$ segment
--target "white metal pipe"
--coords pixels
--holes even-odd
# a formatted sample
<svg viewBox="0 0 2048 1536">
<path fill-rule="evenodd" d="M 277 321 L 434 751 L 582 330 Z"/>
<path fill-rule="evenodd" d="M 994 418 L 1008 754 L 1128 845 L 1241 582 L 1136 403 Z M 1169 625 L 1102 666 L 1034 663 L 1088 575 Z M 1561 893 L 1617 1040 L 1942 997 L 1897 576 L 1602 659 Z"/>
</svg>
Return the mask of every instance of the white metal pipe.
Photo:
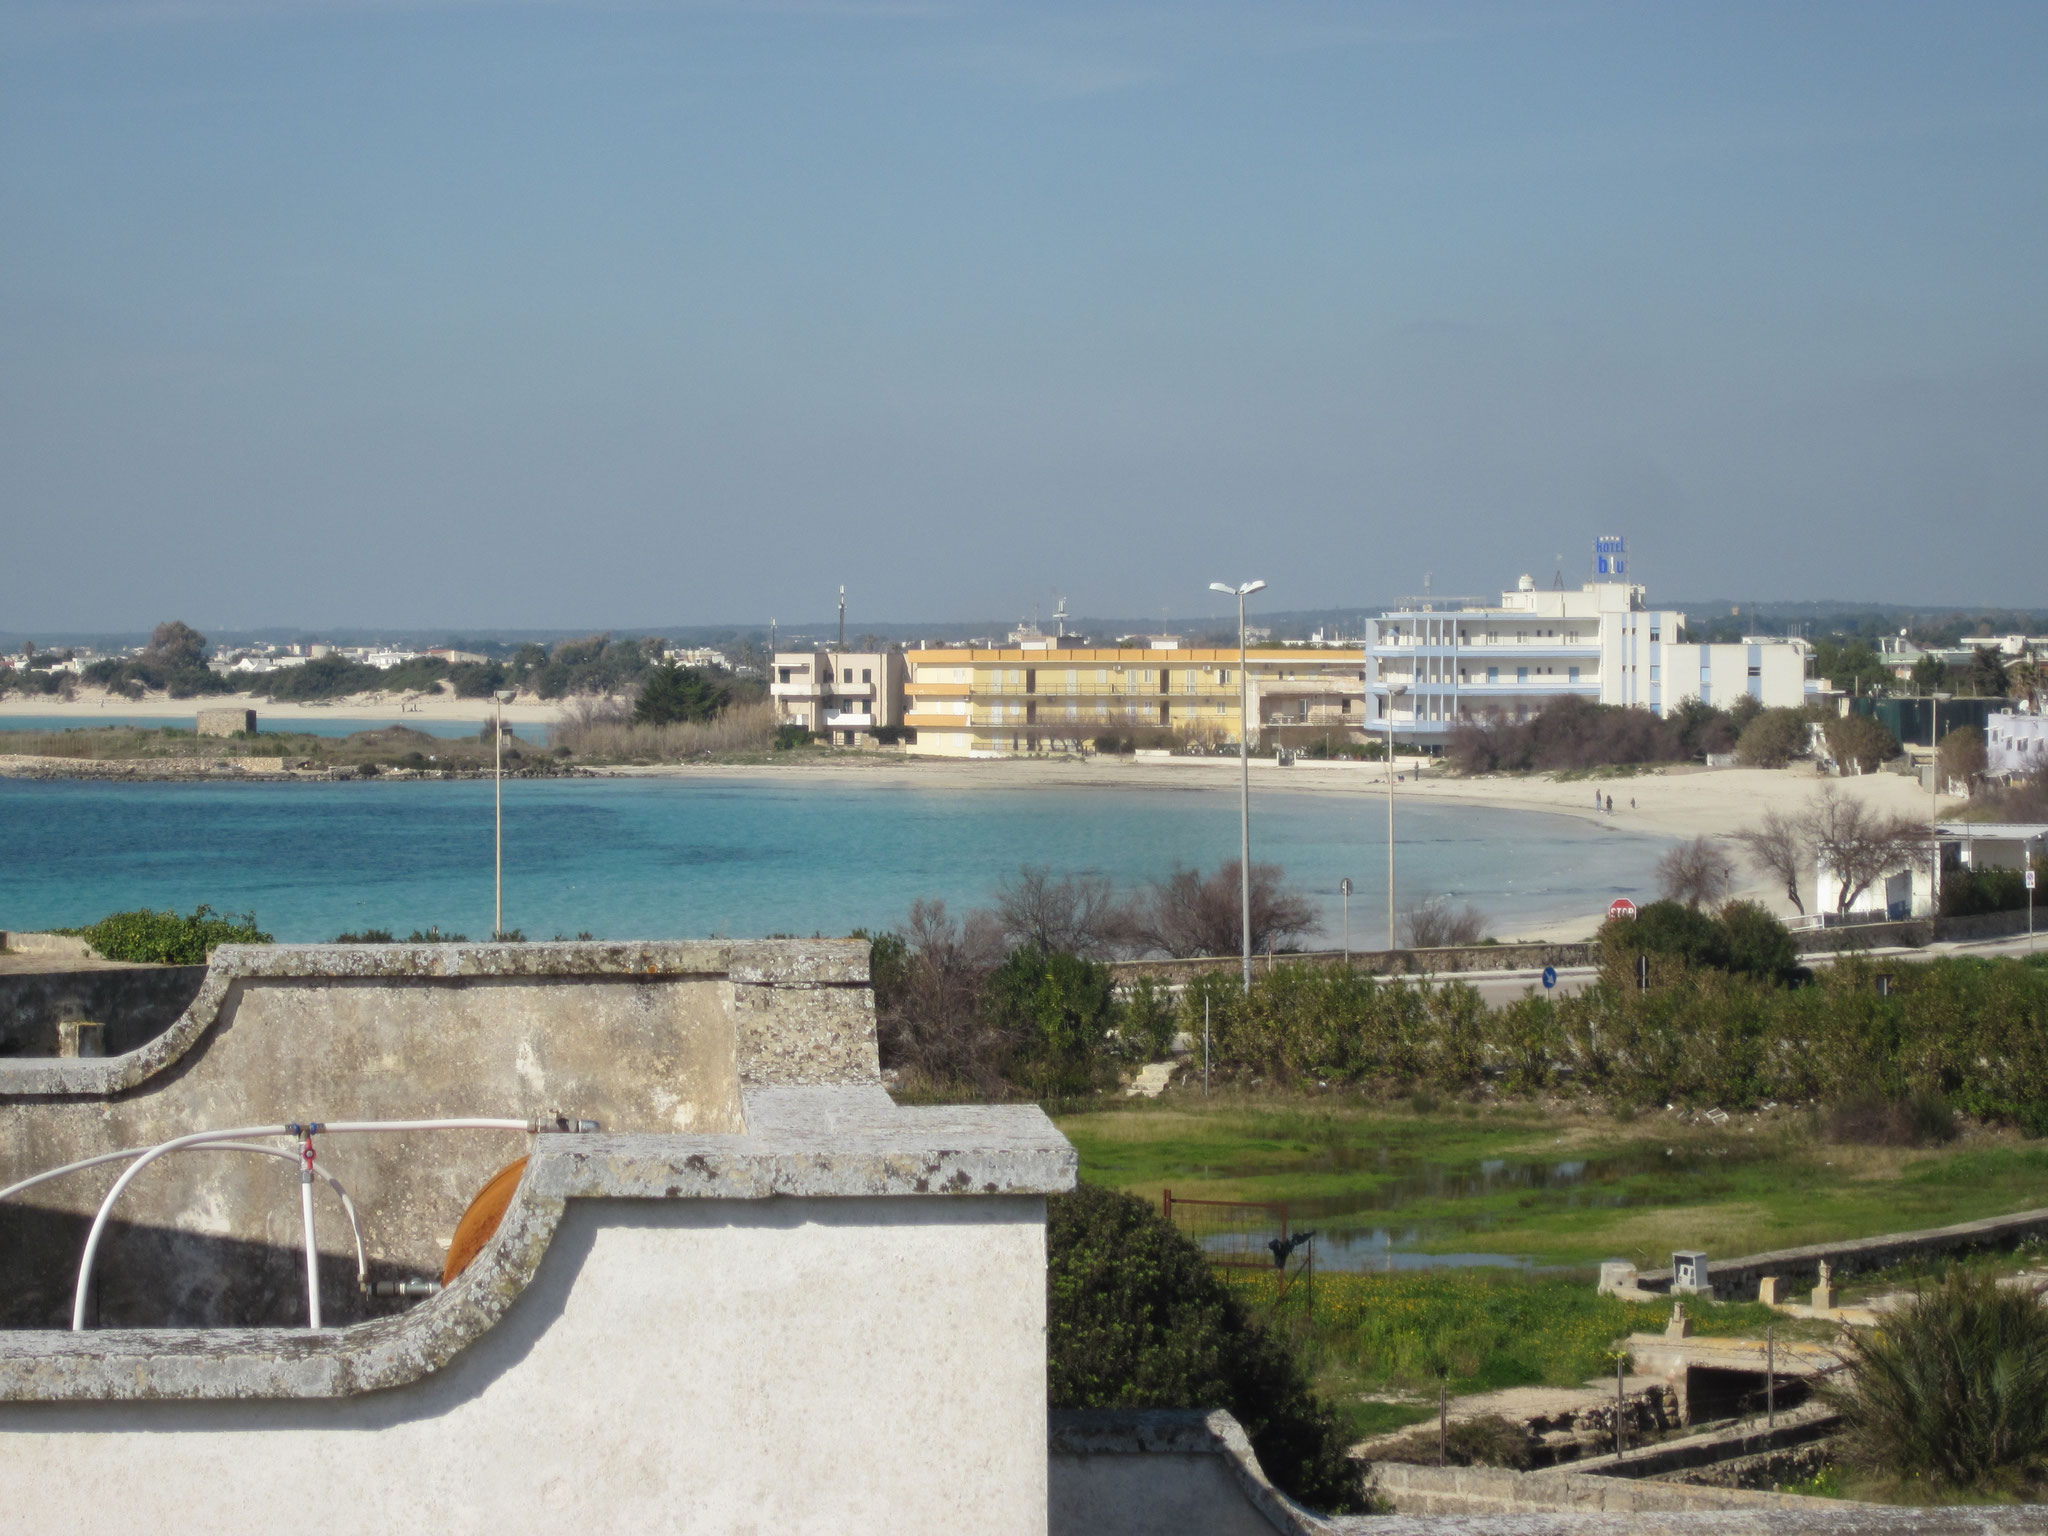
<svg viewBox="0 0 2048 1536">
<path fill-rule="evenodd" d="M 308 1126 L 290 1124 L 243 1127 L 215 1132 L 192 1133 L 143 1150 L 115 1182 L 98 1209 L 82 1255 L 75 1293 L 72 1323 L 73 1331 L 83 1331 L 87 1296 L 98 1247 L 114 1203 L 143 1168 L 167 1153 L 258 1135 L 300 1135 L 308 1133 Z M 347 1133 L 488 1129 L 534 1133 L 555 1129 L 555 1122 L 538 1118 L 448 1117 L 435 1119 L 317 1123 L 315 1134 L 324 1132 Z M 129 1154 L 107 1154 L 75 1166 L 89 1166 Z M 566 1123 L 576 1129 L 595 1128 L 595 1122 L 575 1121 Z M 28 1182 L 72 1170 L 69 1166 Z"/>
<path fill-rule="evenodd" d="M 135 1157 L 150 1149 L 146 1147 L 135 1147 L 83 1159 L 44 1171 L 0 1189 L 0 1200 L 4 1200 L 42 1183 L 65 1175 L 108 1163 Z"/>
<path fill-rule="evenodd" d="M 182 1148 L 250 1136 L 291 1134 L 289 1127 L 274 1124 L 241 1127 L 223 1131 L 195 1133 L 167 1141 L 145 1151 L 120 1175 L 98 1209 L 83 1251 L 75 1293 L 72 1320 L 72 1331 L 83 1331 L 92 1269 L 98 1247 L 113 1206 L 120 1195 L 143 1169 L 160 1157 Z"/>
<path fill-rule="evenodd" d="M 318 1331 L 322 1325 L 319 1292 L 318 1253 L 314 1220 L 312 1191 L 313 1187 L 313 1169 L 309 1161 L 301 1169 L 301 1202 L 307 1272 L 306 1277 L 308 1301 L 308 1328 Z"/>
<path fill-rule="evenodd" d="M 148 1147 L 138 1147 L 116 1152 L 102 1154 L 48 1170 L 0 1190 L 1 1201 L 29 1188 L 64 1175 L 140 1155 Z M 315 1173 L 338 1195 L 350 1223 L 358 1265 L 358 1282 L 367 1282 L 367 1260 L 357 1211 L 351 1198 L 340 1181 L 325 1169 L 316 1168 Z M 192 1151 L 228 1151 L 252 1153 L 294 1162 L 299 1162 L 299 1154 L 286 1149 L 245 1142 L 213 1142 L 186 1149 Z"/>
</svg>

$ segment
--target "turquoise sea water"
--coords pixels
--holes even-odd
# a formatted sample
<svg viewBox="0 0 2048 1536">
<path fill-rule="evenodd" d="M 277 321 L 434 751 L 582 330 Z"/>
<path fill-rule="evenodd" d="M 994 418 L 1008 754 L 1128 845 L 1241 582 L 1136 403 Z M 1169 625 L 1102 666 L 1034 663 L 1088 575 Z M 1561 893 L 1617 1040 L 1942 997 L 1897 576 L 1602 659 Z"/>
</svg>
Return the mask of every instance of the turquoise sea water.
<svg viewBox="0 0 2048 1536">
<path fill-rule="evenodd" d="M 536 940 L 583 932 L 618 938 L 837 934 L 895 924 L 919 895 L 972 906 L 1023 862 L 1108 874 L 1127 886 L 1187 864 L 1211 868 L 1237 851 L 1237 798 L 1229 789 L 1019 788 L 950 790 L 795 778 L 768 783 L 709 778 L 514 781 L 505 785 L 506 923 Z M 371 925 L 403 932 L 432 924 L 482 939 L 492 928 L 491 784 L 475 781 L 216 784 L 0 780 L 0 929 L 75 925 L 135 906 L 252 910 L 280 940 L 318 940 Z M 1504 938 L 1540 921 L 1583 918 L 1589 929 L 1613 896 L 1648 894 L 1663 839 L 1538 813 L 1419 805 L 1399 811 L 1400 900 L 1431 890 L 1476 903 Z M 1353 877 L 1352 930 L 1358 948 L 1385 942 L 1385 804 L 1377 795 L 1254 794 L 1254 862 L 1275 862 L 1322 903 L 1329 944 L 1339 941 L 1339 879 Z"/>
</svg>

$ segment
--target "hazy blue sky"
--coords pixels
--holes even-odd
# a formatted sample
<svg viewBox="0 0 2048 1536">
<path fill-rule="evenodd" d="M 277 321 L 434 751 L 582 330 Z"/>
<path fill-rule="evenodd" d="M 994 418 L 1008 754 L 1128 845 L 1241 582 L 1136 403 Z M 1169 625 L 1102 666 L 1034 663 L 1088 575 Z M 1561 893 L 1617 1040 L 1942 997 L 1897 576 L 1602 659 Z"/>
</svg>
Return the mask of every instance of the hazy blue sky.
<svg viewBox="0 0 2048 1536">
<path fill-rule="evenodd" d="M 846 581 L 856 621 L 1016 614 L 1063 591 L 1080 612 L 1205 614 L 1211 578 L 1263 575 L 1275 608 L 1354 604 L 1418 587 L 1481 592 L 1624 531 L 1655 594 L 2048 604 L 2047 4 L 1465 4 L 489 3 L 323 0 L 14 0 L 0 7 L 0 629 L 273 624 L 623 625 L 821 617 Z"/>
</svg>

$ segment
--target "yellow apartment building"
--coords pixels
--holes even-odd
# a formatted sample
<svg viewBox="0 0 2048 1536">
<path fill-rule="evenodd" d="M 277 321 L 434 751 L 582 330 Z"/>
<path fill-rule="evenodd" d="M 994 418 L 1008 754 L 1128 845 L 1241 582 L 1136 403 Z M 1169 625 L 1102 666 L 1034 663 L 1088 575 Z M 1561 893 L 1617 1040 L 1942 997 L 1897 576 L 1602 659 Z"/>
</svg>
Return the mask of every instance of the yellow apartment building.
<svg viewBox="0 0 2048 1536">
<path fill-rule="evenodd" d="M 1240 710 L 1239 652 L 1156 643 L 1144 649 L 1068 647 L 1054 642 L 1035 647 L 906 651 L 905 724 L 916 732 L 910 751 L 925 755 L 987 757 L 1086 750 L 1099 735 L 1167 731 L 1186 741 L 1218 746 L 1237 742 Z M 1354 730 L 1364 724 L 1364 652 L 1358 648 L 1260 648 L 1246 655 L 1254 733 L 1266 726 L 1316 725 Z"/>
</svg>

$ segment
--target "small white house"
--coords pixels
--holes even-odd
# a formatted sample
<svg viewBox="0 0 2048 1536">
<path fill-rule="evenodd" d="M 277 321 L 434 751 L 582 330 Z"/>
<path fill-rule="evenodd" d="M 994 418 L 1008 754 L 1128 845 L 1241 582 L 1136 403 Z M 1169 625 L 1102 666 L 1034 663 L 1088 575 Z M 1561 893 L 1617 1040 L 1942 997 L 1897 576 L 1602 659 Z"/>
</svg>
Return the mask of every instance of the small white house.
<svg viewBox="0 0 2048 1536">
<path fill-rule="evenodd" d="M 1951 870 L 2024 869 L 2030 855 L 2038 857 L 2048 845 L 2048 824 L 1951 822 L 1937 824 L 1929 840 L 1900 861 L 1899 867 L 1876 879 L 1849 904 L 1846 916 L 1865 921 L 1933 916 L 1938 909 L 1941 875 Z M 1833 914 L 1839 900 L 1842 880 L 1823 858 L 1816 868 L 1816 911 Z"/>
<path fill-rule="evenodd" d="M 2007 710 L 1994 712 L 1988 716 L 1986 728 L 1987 774 L 1993 778 L 2030 777 L 2048 772 L 2048 716 Z"/>
</svg>

